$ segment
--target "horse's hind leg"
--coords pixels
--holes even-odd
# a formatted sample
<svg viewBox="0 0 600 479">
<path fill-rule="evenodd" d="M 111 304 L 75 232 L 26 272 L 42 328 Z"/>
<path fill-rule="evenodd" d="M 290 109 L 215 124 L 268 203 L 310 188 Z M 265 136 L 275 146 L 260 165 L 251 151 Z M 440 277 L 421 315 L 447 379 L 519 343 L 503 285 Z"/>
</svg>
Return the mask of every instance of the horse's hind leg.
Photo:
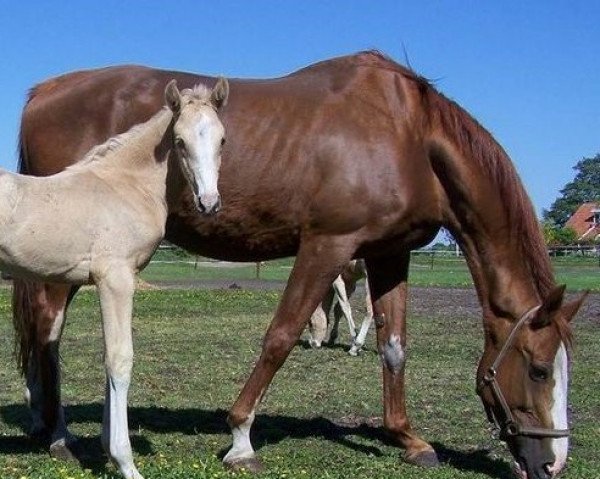
<svg viewBox="0 0 600 479">
<path fill-rule="evenodd" d="M 95 278 L 100 298 L 104 337 L 106 382 L 102 437 L 102 444 L 111 461 L 115 464 L 126 479 L 143 479 L 134 464 L 129 435 L 127 411 L 127 399 L 133 361 L 132 322 L 132 307 L 135 284 L 134 274 L 129 268 L 112 265 L 106 274 L 99 278 Z"/>
<path fill-rule="evenodd" d="M 31 412 L 32 422 L 31 436 L 49 442 L 51 455 L 64 460 L 75 460 L 68 446 L 75 441 L 67 429 L 64 413 L 60 398 L 60 368 L 59 345 L 68 306 L 78 288 L 63 284 L 19 283 L 15 288 L 14 294 L 15 316 L 15 323 L 22 321 L 24 325 L 16 330 L 21 344 L 22 361 L 27 361 L 24 370 L 26 377 L 26 388 L 25 395 Z M 20 307 L 16 306 L 20 301 Z"/>
<path fill-rule="evenodd" d="M 276 372 L 281 366 L 294 346 L 311 315 L 342 268 L 354 251 L 354 242 L 347 238 L 309 238 L 302 242 L 286 288 L 274 317 L 264 339 L 262 352 L 249 378 L 229 413 L 228 420 L 233 436 L 233 445 L 224 459 L 225 464 L 235 469 L 243 467 L 255 471 L 261 468 L 250 441 L 250 429 L 254 419 L 257 406 Z"/>
<path fill-rule="evenodd" d="M 425 466 L 433 466 L 438 464 L 437 457 L 431 445 L 420 438 L 413 431 L 406 413 L 404 375 L 405 369 L 407 277 L 410 253 L 406 253 L 392 258 L 388 257 L 372 259 L 367 259 L 368 277 L 372 295 L 374 318 L 377 330 L 378 349 L 383 365 L 384 426 L 398 443 L 406 449 L 405 459 L 409 462 Z"/>
</svg>

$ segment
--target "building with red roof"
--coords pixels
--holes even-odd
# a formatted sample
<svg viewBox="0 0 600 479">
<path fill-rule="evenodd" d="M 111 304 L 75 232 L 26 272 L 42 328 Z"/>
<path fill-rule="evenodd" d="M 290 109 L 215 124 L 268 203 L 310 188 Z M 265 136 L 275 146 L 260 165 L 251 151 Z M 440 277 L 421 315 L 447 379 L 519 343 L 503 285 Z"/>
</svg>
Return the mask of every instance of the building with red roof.
<svg viewBox="0 0 600 479">
<path fill-rule="evenodd" d="M 600 204 L 590 202 L 588 203 L 583 203 L 576 211 L 567 222 L 566 226 L 571 228 L 576 232 L 578 241 L 591 241 L 600 240 Z"/>
</svg>

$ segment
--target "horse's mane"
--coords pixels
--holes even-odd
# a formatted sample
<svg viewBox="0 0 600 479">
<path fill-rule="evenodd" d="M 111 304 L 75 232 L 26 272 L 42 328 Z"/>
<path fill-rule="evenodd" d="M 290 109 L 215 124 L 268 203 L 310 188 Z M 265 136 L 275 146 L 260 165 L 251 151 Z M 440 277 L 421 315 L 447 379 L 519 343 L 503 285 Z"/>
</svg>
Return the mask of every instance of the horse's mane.
<svg viewBox="0 0 600 479">
<path fill-rule="evenodd" d="M 437 91 L 428 80 L 409 69 L 398 64 L 385 55 L 377 51 L 371 51 L 360 54 L 361 58 L 370 57 L 370 62 L 375 62 L 385 68 L 395 71 L 416 84 L 428 116 L 428 123 L 438 123 L 447 135 L 466 157 L 475 162 L 496 187 L 503 200 L 514 237 L 519 238 L 521 253 L 525 260 L 540 295 L 543 299 L 555 285 L 551 264 L 549 260 L 540 226 L 533 207 L 510 159 L 504 150 L 494 139 L 491 134 L 460 106 Z"/>
<path fill-rule="evenodd" d="M 521 255 L 526 259 L 527 265 L 541 297 L 544 298 L 555 285 L 554 276 L 539 223 L 532 204 L 518 175 L 508 155 L 487 130 L 457 104 L 430 87 L 426 93 L 431 113 L 439 123 L 448 137 L 454 139 L 454 144 L 466 157 L 476 162 L 486 176 L 496 187 L 505 207 L 513 237 L 520 239 L 519 245 Z"/>
</svg>

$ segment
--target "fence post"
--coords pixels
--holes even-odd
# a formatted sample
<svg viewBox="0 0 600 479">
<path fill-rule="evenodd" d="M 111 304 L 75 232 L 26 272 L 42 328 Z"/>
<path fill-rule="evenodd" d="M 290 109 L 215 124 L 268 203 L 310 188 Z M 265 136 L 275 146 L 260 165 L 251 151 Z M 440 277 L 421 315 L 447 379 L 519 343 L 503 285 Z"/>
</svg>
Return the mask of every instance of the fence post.
<svg viewBox="0 0 600 479">
<path fill-rule="evenodd" d="M 261 262 L 259 261 L 260 262 L 256 262 L 256 279 L 260 279 Z"/>
</svg>

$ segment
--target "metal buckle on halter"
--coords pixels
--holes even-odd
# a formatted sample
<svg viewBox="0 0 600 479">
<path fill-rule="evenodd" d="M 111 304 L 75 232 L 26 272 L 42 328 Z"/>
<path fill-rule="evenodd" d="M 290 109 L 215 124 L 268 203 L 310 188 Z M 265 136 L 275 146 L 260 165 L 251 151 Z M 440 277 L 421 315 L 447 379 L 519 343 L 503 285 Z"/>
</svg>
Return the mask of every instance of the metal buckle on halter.
<svg viewBox="0 0 600 479">
<path fill-rule="evenodd" d="M 486 385 L 490 383 L 495 380 L 497 374 L 497 370 L 495 368 L 491 367 L 490 367 L 484 375 L 482 379 L 482 382 L 486 384 Z"/>
</svg>

